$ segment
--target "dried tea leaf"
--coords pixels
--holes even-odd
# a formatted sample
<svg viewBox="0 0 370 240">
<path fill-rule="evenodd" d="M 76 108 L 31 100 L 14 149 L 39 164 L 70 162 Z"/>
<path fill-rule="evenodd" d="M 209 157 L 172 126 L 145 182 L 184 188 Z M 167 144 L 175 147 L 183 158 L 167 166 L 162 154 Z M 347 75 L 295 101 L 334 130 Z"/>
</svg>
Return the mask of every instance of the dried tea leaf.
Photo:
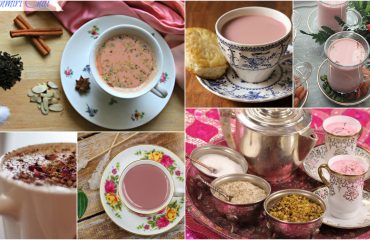
<svg viewBox="0 0 370 240">
<path fill-rule="evenodd" d="M 56 85 L 54 82 L 50 81 L 47 83 L 48 87 L 49 87 L 53 89 L 58 89 L 57 83 Z"/>
<path fill-rule="evenodd" d="M 36 93 L 37 94 L 45 92 L 47 90 L 47 86 L 42 84 L 43 85 L 38 85 L 32 88 L 32 92 Z"/>
<path fill-rule="evenodd" d="M 37 97 L 37 101 L 36 102 L 40 104 L 42 103 L 42 98 L 41 97 Z"/>
<path fill-rule="evenodd" d="M 49 106 L 49 110 L 51 111 L 58 112 L 64 111 L 62 110 L 64 109 L 62 104 L 53 104 Z"/>
</svg>

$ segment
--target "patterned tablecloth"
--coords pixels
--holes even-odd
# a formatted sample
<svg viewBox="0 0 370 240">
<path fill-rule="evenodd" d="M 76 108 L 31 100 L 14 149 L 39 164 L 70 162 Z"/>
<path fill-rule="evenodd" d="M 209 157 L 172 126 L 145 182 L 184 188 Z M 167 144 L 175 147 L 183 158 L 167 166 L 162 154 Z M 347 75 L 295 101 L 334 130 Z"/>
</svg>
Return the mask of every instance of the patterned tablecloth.
<svg viewBox="0 0 370 240">
<path fill-rule="evenodd" d="M 223 135 L 220 127 L 219 116 L 219 111 L 216 109 L 187 109 L 185 121 L 186 127 L 186 153 L 190 154 L 194 148 L 212 142 L 216 142 L 223 139 Z M 363 127 L 363 132 L 358 142 L 359 145 L 369 150 L 370 142 L 370 123 L 369 119 L 370 111 L 369 109 L 312 109 L 313 120 L 311 126 L 315 129 L 318 134 L 319 139 L 317 145 L 322 144 L 324 140 L 322 125 L 323 121 L 328 117 L 334 115 L 347 115 L 355 118 L 360 121 Z M 221 237 L 201 224 L 187 212 L 186 217 L 187 228 L 186 231 L 186 239 L 213 238 L 219 238 Z M 303 188 L 317 187 L 320 186 L 319 182 L 309 178 L 302 169 L 297 169 L 299 178 L 310 183 L 300 183 Z M 330 238 L 338 238 L 335 234 L 338 230 L 324 225 L 326 236 Z M 362 235 L 355 234 L 358 238 L 370 239 L 370 230 L 366 231 L 362 231 Z M 187 170 L 191 167 L 188 161 L 186 164 Z M 334 234 L 330 237 L 331 232 Z"/>
</svg>

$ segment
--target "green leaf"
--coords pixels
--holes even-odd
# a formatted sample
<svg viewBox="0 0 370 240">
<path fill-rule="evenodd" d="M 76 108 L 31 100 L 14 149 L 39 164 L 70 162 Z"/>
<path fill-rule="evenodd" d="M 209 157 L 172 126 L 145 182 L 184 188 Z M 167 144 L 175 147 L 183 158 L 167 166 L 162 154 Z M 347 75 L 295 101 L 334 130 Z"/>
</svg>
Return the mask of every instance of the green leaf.
<svg viewBox="0 0 370 240">
<path fill-rule="evenodd" d="M 79 190 L 78 193 L 78 219 L 80 219 L 84 214 L 87 208 L 88 204 L 88 199 L 85 193 L 81 190 Z"/>
</svg>

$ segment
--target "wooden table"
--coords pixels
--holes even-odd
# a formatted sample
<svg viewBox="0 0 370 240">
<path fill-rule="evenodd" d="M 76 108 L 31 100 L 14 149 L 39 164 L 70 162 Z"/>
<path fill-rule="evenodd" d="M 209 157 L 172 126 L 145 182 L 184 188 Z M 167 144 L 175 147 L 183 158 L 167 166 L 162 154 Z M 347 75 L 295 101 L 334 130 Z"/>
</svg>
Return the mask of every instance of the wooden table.
<svg viewBox="0 0 370 240">
<path fill-rule="evenodd" d="M 103 155 L 90 161 L 86 167 L 78 172 L 78 188 L 83 190 L 87 195 L 89 202 L 88 206 L 84 215 L 78 222 L 78 238 L 83 239 L 90 238 L 97 238 L 104 239 L 113 238 L 117 239 L 138 238 L 144 238 L 125 231 L 112 222 L 105 212 L 101 203 L 98 190 L 93 191 L 89 189 L 88 181 L 95 170 L 99 162 L 103 159 Z M 173 152 L 183 160 L 184 154 L 184 134 L 179 132 L 177 133 L 150 133 L 130 132 L 120 133 L 116 141 L 119 145 L 112 149 L 110 159 L 113 159 L 117 154 L 130 147 L 142 144 L 153 144 L 165 147 Z M 79 133 L 78 149 L 79 155 L 79 159 L 89 159 L 105 150 L 109 148 L 114 139 L 116 133 Z M 184 239 L 184 219 L 175 228 L 168 232 L 154 237 L 160 239 Z"/>
<path fill-rule="evenodd" d="M 90 130 L 100 130 L 103 129 L 89 122 L 83 118 L 75 111 L 63 93 L 61 103 L 65 106 L 65 110 L 60 113 L 50 113 L 46 117 L 37 109 L 37 105 L 29 102 L 26 92 L 37 84 L 49 81 L 53 81 L 61 87 L 60 74 L 60 63 L 62 54 L 65 46 L 71 35 L 65 29 L 63 36 L 59 38 L 51 38 L 46 41 L 52 50 L 51 54 L 45 58 L 41 57 L 28 39 L 21 38 L 11 39 L 9 35 L 9 31 L 16 28 L 13 23 L 13 19 L 21 12 L 1 12 L 0 17 L 0 40 L 0 51 L 5 51 L 14 54 L 20 54 L 24 64 L 24 70 L 22 74 L 22 80 L 15 85 L 11 90 L 5 91 L 0 87 L 0 105 L 4 105 L 10 108 L 11 113 L 11 117 L 4 125 L 0 126 L 0 130 Z M 138 130 L 172 130 L 174 131 L 183 130 L 184 108 L 184 95 L 182 89 L 176 86 L 173 94 L 168 104 L 160 115 L 145 125 L 136 129 Z M 60 27 L 61 25 L 51 12 L 39 12 L 26 18 L 35 27 Z"/>
<path fill-rule="evenodd" d="M 279 10 L 290 17 L 292 12 L 292 2 L 288 1 L 272 1 L 268 2 L 252 1 L 242 1 L 238 2 L 226 1 L 218 2 L 188 1 L 186 4 L 186 21 L 187 27 L 203 27 L 213 31 L 216 20 L 223 14 L 228 11 L 236 8 L 248 6 L 263 6 Z M 292 107 L 292 98 L 291 96 L 275 101 L 255 104 L 241 103 L 235 102 L 218 97 L 207 90 L 199 83 L 194 74 L 187 71 L 186 74 L 187 85 L 186 90 L 186 103 L 187 107 L 260 107 L 264 106 L 273 107 Z"/>
</svg>

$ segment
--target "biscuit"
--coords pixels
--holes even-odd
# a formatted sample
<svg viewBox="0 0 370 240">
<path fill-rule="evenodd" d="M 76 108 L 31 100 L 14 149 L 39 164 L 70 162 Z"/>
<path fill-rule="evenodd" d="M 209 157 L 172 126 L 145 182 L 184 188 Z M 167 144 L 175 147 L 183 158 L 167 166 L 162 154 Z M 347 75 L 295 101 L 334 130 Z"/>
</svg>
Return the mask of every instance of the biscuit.
<svg viewBox="0 0 370 240">
<path fill-rule="evenodd" d="M 217 37 L 215 33 L 207 29 L 201 28 L 187 28 L 185 35 L 185 63 L 187 70 L 203 78 L 210 79 L 215 79 L 219 78 L 223 76 L 228 66 L 227 62 L 219 46 L 217 41 Z"/>
</svg>

